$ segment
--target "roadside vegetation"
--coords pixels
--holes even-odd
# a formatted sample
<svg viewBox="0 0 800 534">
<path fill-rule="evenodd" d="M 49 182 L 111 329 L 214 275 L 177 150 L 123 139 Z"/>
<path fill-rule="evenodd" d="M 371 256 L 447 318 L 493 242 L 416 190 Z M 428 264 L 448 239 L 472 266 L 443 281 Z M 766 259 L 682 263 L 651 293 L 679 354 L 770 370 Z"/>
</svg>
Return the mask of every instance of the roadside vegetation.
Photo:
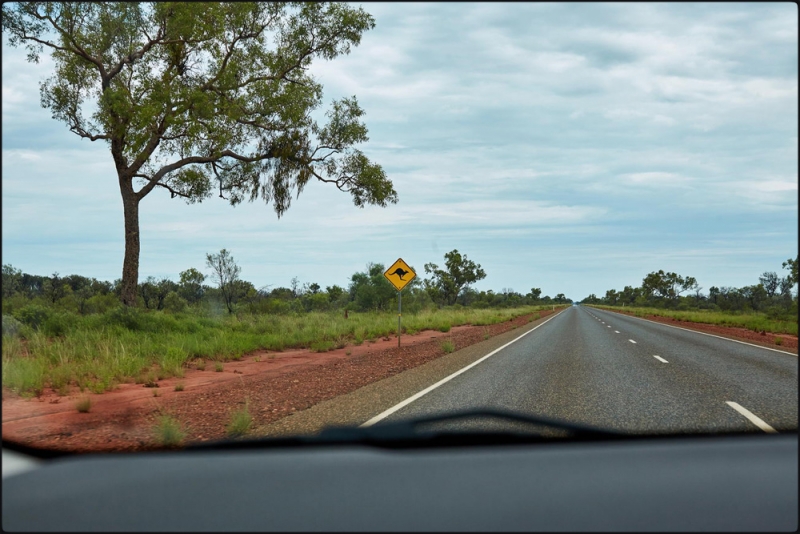
<svg viewBox="0 0 800 534">
<path fill-rule="evenodd" d="M 593 294 L 583 299 L 582 303 L 606 309 L 629 312 L 639 317 L 651 315 L 693 322 L 746 328 L 756 332 L 798 335 L 798 329 L 798 258 L 783 261 L 782 267 L 789 271 L 783 278 L 775 272 L 764 272 L 758 279 L 759 283 L 741 288 L 713 286 L 704 294 L 696 279 L 662 271 L 651 272 L 644 278 L 640 287 L 626 286 L 622 291 L 608 290 L 602 299 Z"/>
<path fill-rule="evenodd" d="M 670 318 L 683 321 L 745 328 L 757 332 L 798 335 L 798 323 L 794 321 L 789 321 L 770 319 L 766 314 L 758 312 L 741 312 L 735 313 L 717 312 L 708 310 L 680 311 L 648 307 L 617 307 L 598 305 L 594 305 L 594 307 L 616 311 L 623 311 L 638 317 L 656 316 Z"/>
<path fill-rule="evenodd" d="M 240 359 L 243 355 L 258 350 L 282 351 L 299 347 L 321 352 L 397 334 L 396 291 L 383 276 L 384 265 L 369 263 L 366 270 L 352 275 L 348 289 L 332 286 L 323 291 L 318 284 L 300 284 L 296 277 L 289 288 L 255 290 L 251 284 L 240 280 L 236 268 L 234 275 L 216 276 L 218 285 L 231 284 L 224 295 L 219 287 L 204 286 L 205 276 L 194 268 L 180 273 L 180 282 L 150 279 L 139 287 L 139 307 L 121 305 L 117 285 L 75 275 L 43 277 L 20 272 L 9 265 L 3 266 L 2 386 L 25 395 L 39 395 L 48 387 L 65 396 L 72 387 L 99 393 L 112 389 L 119 383 L 134 382 L 155 388 L 159 379 L 184 376 L 186 368 L 222 370 L 225 361 Z M 541 298 L 536 287 L 526 296 L 507 289 L 499 293 L 472 290 L 469 286 L 482 272 L 479 265 L 465 263 L 466 257 L 453 253 L 445 270 L 429 264 L 432 278 L 414 281 L 403 290 L 403 333 L 411 335 L 426 329 L 446 332 L 458 325 L 490 325 L 570 302 L 562 295 Z M 229 266 L 235 266 L 231 256 L 226 254 Z M 454 300 L 452 287 L 460 287 Z"/>
</svg>

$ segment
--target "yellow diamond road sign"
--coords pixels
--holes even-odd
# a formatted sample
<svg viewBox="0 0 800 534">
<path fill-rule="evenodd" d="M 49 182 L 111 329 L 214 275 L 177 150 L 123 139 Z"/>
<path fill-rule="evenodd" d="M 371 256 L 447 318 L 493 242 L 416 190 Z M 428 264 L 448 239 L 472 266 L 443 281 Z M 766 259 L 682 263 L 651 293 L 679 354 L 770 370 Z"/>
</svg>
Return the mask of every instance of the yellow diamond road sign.
<svg viewBox="0 0 800 534">
<path fill-rule="evenodd" d="M 398 291 L 402 290 L 407 284 L 415 278 L 416 274 L 400 257 L 398 260 L 394 262 L 384 274 L 384 275 Z"/>
</svg>

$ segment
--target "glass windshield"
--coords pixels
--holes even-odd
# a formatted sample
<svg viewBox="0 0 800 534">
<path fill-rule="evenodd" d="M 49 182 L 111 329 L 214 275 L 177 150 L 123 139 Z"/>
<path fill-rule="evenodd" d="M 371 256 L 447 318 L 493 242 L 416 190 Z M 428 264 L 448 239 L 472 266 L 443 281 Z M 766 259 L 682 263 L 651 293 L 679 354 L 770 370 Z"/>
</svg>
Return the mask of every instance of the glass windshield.
<svg viewBox="0 0 800 534">
<path fill-rule="evenodd" d="M 330 426 L 370 427 L 468 410 L 502 410 L 552 423 L 477 416 L 427 423 L 418 430 L 515 432 L 557 437 L 572 435 L 562 424 L 628 434 L 778 433 L 797 430 L 798 410 L 798 149 L 797 7 L 791 4 L 410 3 L 406 4 L 111 3 L 7 3 L 3 5 L 2 312 L 3 441 L 70 452 L 133 451 L 246 438 L 313 435 Z"/>
</svg>

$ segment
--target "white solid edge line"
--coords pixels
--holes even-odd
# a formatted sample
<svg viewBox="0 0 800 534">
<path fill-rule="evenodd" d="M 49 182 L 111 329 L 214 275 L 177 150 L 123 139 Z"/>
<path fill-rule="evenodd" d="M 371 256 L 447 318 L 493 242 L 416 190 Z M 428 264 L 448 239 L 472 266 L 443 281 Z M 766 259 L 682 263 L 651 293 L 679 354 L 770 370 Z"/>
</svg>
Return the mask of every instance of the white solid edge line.
<svg viewBox="0 0 800 534">
<path fill-rule="evenodd" d="M 548 319 L 509 342 L 496 349 L 472 363 L 455 372 L 432 385 L 375 416 L 359 426 L 362 427 L 369 427 L 385 418 L 416 400 L 478 364 L 537 329 L 559 315 L 561 311 Z"/>
<path fill-rule="evenodd" d="M 761 419 L 756 416 L 751 412 L 735 402 L 730 401 L 726 401 L 726 403 L 765 432 L 770 433 L 777 433 L 776 430 Z"/>
<path fill-rule="evenodd" d="M 654 355 L 653 357 L 664 363 L 669 363 L 668 361 L 664 359 L 657 355 Z"/>
<path fill-rule="evenodd" d="M 634 340 L 630 339 L 629 340 L 630 342 L 636 344 L 636 342 Z"/>
<path fill-rule="evenodd" d="M 797 357 L 798 355 L 789 352 L 753 344 L 716 335 L 676 326 L 649 320 L 638 317 L 628 315 L 629 318 L 637 319 L 672 328 L 680 329 L 686 331 L 718 338 L 721 339 L 755 347 L 776 352 L 787 354 Z M 617 312 L 608 312 L 612 314 Z"/>
</svg>

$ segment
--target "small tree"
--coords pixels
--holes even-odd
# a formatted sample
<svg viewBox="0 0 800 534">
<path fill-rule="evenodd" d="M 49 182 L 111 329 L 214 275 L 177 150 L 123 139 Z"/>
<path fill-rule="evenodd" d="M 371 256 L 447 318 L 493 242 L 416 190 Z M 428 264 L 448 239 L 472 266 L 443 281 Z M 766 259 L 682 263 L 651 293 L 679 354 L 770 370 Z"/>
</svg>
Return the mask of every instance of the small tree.
<svg viewBox="0 0 800 534">
<path fill-rule="evenodd" d="M 190 303 L 196 303 L 203 297 L 203 282 L 205 281 L 205 277 L 199 270 L 192 268 L 190 268 L 180 273 L 180 295 Z"/>
<path fill-rule="evenodd" d="M 207 265 L 212 271 L 211 278 L 215 281 L 222 295 L 229 313 L 233 313 L 233 307 L 237 286 L 239 281 L 240 267 L 235 263 L 234 259 L 226 249 L 222 249 L 219 254 L 206 254 L 206 261 Z"/>
<path fill-rule="evenodd" d="M 460 293 L 471 284 L 486 277 L 485 273 L 479 264 L 474 263 L 455 249 L 445 255 L 445 269 L 440 269 L 436 264 L 430 263 L 424 265 L 425 272 L 433 276 L 425 281 L 425 285 L 432 299 L 448 305 L 454 304 Z"/>
</svg>

